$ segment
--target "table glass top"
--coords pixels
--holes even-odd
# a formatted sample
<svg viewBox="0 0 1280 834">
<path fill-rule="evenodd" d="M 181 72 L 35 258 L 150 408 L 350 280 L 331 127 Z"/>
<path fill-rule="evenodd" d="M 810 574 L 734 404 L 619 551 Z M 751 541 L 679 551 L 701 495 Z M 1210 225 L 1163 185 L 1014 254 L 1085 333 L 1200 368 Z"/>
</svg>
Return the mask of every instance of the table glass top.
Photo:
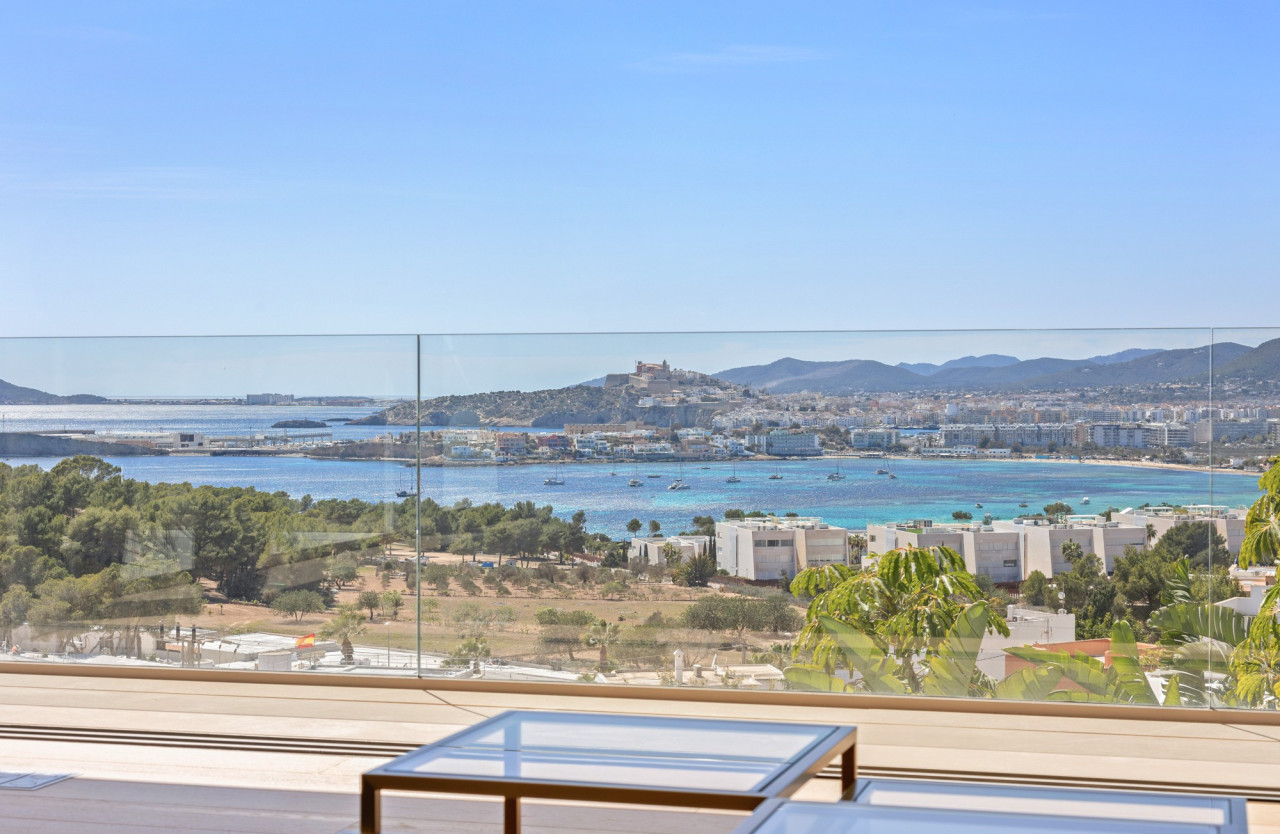
<svg viewBox="0 0 1280 834">
<path fill-rule="evenodd" d="M 1008 813 L 982 813 L 970 811 L 880 807 L 846 803 L 786 802 L 757 824 L 751 819 L 737 830 L 758 834 L 939 834 L 1024 834 L 1029 831 L 1038 834 L 1218 834 L 1217 826 L 1198 823 L 1180 823 L 1069 817 Z"/>
<path fill-rule="evenodd" d="M 562 781 L 705 790 L 750 791 L 795 762 L 840 728 L 833 726 L 619 715 L 513 712 L 409 754 L 383 768 L 383 772 L 440 776 Z"/>
</svg>

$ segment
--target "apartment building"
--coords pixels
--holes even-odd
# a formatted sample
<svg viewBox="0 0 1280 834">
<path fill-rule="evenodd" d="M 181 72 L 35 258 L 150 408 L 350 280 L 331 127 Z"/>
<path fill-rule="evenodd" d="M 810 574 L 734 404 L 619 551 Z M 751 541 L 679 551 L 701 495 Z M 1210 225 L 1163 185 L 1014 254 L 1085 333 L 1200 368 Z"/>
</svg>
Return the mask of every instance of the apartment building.
<svg viewBox="0 0 1280 834">
<path fill-rule="evenodd" d="M 1154 527 L 1156 540 L 1177 525 L 1196 522 L 1207 522 L 1223 537 L 1231 555 L 1238 555 L 1244 536 L 1246 509 L 1231 509 L 1222 505 L 1187 505 L 1182 507 L 1161 506 L 1132 509 L 1111 513 L 1112 520 L 1121 524 L 1146 529 L 1147 525 Z"/>
<path fill-rule="evenodd" d="M 906 546 L 923 547 L 946 546 L 959 553 L 965 559 L 965 568 L 969 573 L 988 576 L 995 582 L 1018 582 L 1025 578 L 1022 566 L 1021 541 L 1016 531 L 995 530 L 991 525 L 975 524 L 935 524 L 929 520 L 922 519 L 909 522 L 867 525 L 868 552 L 879 553 Z"/>
<path fill-rule="evenodd" d="M 887 449 L 900 443 L 900 433 L 897 429 L 889 428 L 859 428 L 850 430 L 850 446 L 857 449 Z"/>
<path fill-rule="evenodd" d="M 1110 574 L 1114 569 L 1115 559 L 1123 555 L 1127 545 L 1145 549 L 1147 542 L 1146 529 L 1106 520 L 1103 516 L 1072 515 L 1061 523 L 1053 523 L 1046 519 L 1020 519 L 992 522 L 993 530 L 1018 533 L 1021 551 L 1023 578 L 1037 570 L 1047 577 L 1072 569 L 1063 554 L 1063 545 L 1070 541 L 1078 543 L 1085 554 L 1092 553 L 1102 559 L 1105 571 Z"/>
<path fill-rule="evenodd" d="M 815 433 L 793 433 L 783 430 L 778 430 L 762 435 L 752 435 L 747 438 L 748 446 L 754 446 L 759 453 L 778 456 L 808 456 L 821 454 L 819 439 Z"/>
<path fill-rule="evenodd" d="M 716 522 L 716 544 L 717 566 L 734 576 L 755 580 L 782 580 L 793 576 L 800 570 L 834 564 L 848 564 L 850 553 L 847 528 L 827 525 L 818 517 L 770 517 L 761 518 L 734 519 Z"/>
</svg>

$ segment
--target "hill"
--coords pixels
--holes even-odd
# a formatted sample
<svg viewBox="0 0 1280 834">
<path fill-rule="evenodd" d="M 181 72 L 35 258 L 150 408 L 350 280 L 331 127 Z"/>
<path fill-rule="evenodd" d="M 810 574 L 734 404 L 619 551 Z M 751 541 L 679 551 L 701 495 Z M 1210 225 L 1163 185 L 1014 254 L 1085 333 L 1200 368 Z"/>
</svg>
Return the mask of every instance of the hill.
<svg viewBox="0 0 1280 834">
<path fill-rule="evenodd" d="M 891 366 L 874 360 L 851 360 L 832 362 L 816 362 L 796 359 L 788 357 L 763 366 L 750 366 L 717 372 L 714 376 L 732 383 L 767 390 L 772 393 L 791 393 L 805 390 L 836 394 L 863 391 L 910 390 L 928 386 L 928 378 L 900 367 Z"/>
<path fill-rule="evenodd" d="M 67 396 L 61 396 L 31 388 L 21 387 L 0 379 L 0 404 L 11 405 L 19 405 L 36 404 L 40 405 L 53 404 L 85 404 L 106 403 L 113 402 L 106 398 L 94 395 L 82 394 Z"/>
<path fill-rule="evenodd" d="M 950 360 L 940 365 L 929 363 L 900 363 L 896 366 L 926 376 L 934 374 L 940 371 L 955 368 L 984 367 L 1002 367 L 1020 362 L 1016 357 L 998 354 L 987 354 L 982 356 L 967 356 L 956 359 Z"/>
</svg>

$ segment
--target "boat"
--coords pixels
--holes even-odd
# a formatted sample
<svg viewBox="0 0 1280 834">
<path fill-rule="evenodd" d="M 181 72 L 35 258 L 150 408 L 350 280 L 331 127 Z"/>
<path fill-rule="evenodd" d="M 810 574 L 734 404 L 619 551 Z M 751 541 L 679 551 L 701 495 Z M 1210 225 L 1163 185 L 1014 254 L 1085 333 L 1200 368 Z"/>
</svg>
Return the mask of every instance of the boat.
<svg viewBox="0 0 1280 834">
<path fill-rule="evenodd" d="M 889 472 L 888 477 L 890 479 L 896 479 L 899 477 L 895 474 Z"/>
<path fill-rule="evenodd" d="M 783 479 L 783 475 L 775 473 L 768 476 L 770 480 L 779 480 Z"/>
<path fill-rule="evenodd" d="M 980 503 L 975 503 L 975 508 L 983 508 L 983 504 L 979 502 Z"/>
<path fill-rule="evenodd" d="M 653 478 L 654 479 L 659 478 L 662 476 L 659 474 L 649 474 L 645 477 L 649 478 Z"/>
<path fill-rule="evenodd" d="M 708 470 L 711 468 L 708 466 L 701 466 L 700 469 L 703 470 Z"/>
<path fill-rule="evenodd" d="M 691 488 L 686 484 L 681 479 L 677 479 L 667 486 L 667 490 L 686 490 Z"/>
<path fill-rule="evenodd" d="M 396 492 L 396 497 L 401 498 L 405 498 L 412 497 L 416 494 L 409 490 L 403 490 L 403 489 Z"/>
<path fill-rule="evenodd" d="M 611 471 L 610 474 L 610 476 L 616 476 L 617 474 L 617 472 L 615 471 Z"/>
<path fill-rule="evenodd" d="M 725 479 L 725 483 L 735 484 L 741 482 L 741 479 L 736 476 L 736 464 L 734 464 L 733 469 L 731 476 Z"/>
<path fill-rule="evenodd" d="M 1086 505 L 1090 504 L 1090 499 L 1088 496 L 1084 496 L 1081 500 L 1081 505 Z"/>
<path fill-rule="evenodd" d="M 842 472 L 838 463 L 837 465 L 835 471 L 827 474 L 826 479 L 829 481 L 837 481 L 844 480 L 846 476 Z"/>
<path fill-rule="evenodd" d="M 1017 505 L 1021 508 L 1025 508 L 1029 506 L 1028 505 L 1027 502 L 1021 502 Z"/>
<path fill-rule="evenodd" d="M 887 475 L 891 473 L 887 469 L 879 468 L 875 470 L 875 474 L 880 475 Z"/>
<path fill-rule="evenodd" d="M 628 487 L 641 487 L 642 483 L 639 479 L 633 478 L 628 481 Z"/>
<path fill-rule="evenodd" d="M 562 476 L 558 466 L 556 474 L 544 480 L 543 484 L 547 486 L 557 486 L 564 485 L 565 481 Z"/>
</svg>

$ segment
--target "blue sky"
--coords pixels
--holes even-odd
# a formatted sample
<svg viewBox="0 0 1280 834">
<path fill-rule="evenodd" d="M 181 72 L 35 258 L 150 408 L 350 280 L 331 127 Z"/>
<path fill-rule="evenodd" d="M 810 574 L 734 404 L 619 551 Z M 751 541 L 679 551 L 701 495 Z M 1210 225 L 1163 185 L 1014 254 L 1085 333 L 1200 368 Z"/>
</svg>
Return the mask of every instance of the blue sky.
<svg viewBox="0 0 1280 834">
<path fill-rule="evenodd" d="M 946 2 L 918 3 L 277 2 L 260 4 L 168 1 L 5 4 L 0 14 L 0 322 L 4 335 L 625 331 L 1274 325 L 1280 275 L 1280 6 L 1269 3 Z"/>
<path fill-rule="evenodd" d="M 420 344 L 423 396 L 505 390 L 532 390 L 577 384 L 609 373 L 631 370 L 636 360 L 669 360 L 674 367 L 713 373 L 742 365 L 765 364 L 784 357 L 814 360 L 870 359 L 885 362 L 941 362 L 963 356 L 996 353 L 1031 359 L 1045 356 L 1084 359 L 1135 347 L 1171 349 L 1234 341 L 1249 346 L 1280 337 L 1280 328 L 1219 330 L 1189 328 L 1158 330 L 1072 330 L 869 332 L 523 334 L 428 336 L 351 336 L 0 338 L 0 380 L 61 394 L 90 393 L 115 397 L 242 396 L 259 392 L 338 395 L 405 396 L 415 392 Z"/>
</svg>

